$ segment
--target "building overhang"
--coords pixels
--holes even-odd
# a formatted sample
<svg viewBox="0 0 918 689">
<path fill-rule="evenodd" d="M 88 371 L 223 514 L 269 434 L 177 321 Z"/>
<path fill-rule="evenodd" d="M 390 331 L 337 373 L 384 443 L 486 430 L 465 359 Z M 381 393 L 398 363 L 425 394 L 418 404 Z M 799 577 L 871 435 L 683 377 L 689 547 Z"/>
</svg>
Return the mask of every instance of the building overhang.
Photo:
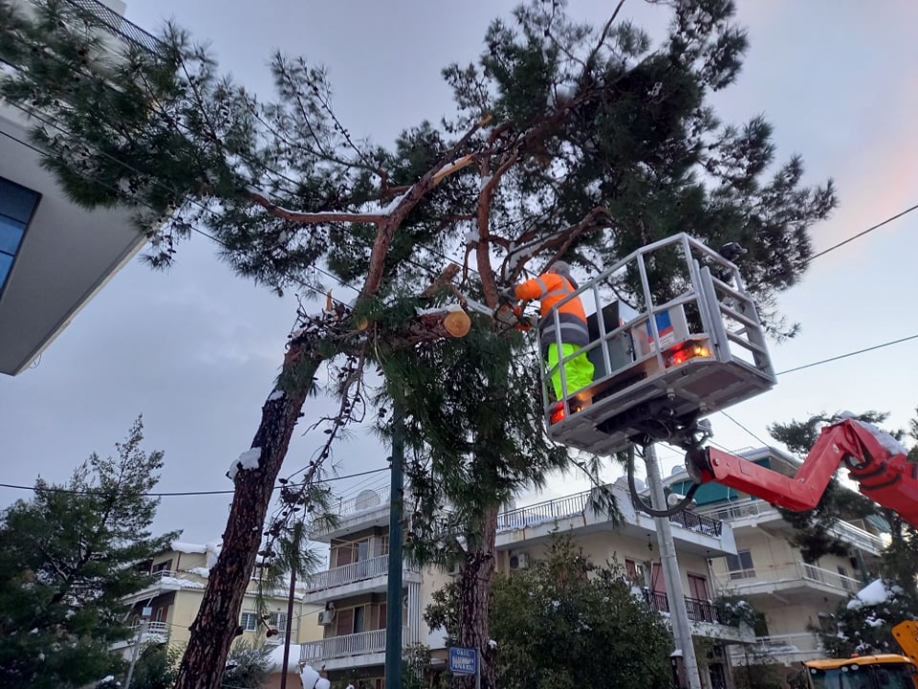
<svg viewBox="0 0 918 689">
<path fill-rule="evenodd" d="M 102 288 L 145 244 L 146 238 L 133 224 L 126 209 L 85 209 L 69 200 L 53 175 L 41 166 L 41 154 L 31 146 L 27 125 L 13 119 L 7 108 L 0 112 L 0 130 L 10 136 L 0 136 L 0 176 L 41 194 L 40 200 L 18 250 L 9 277 L 0 296 L 0 372 L 16 376 L 27 368 L 71 322 L 77 314 Z"/>
</svg>

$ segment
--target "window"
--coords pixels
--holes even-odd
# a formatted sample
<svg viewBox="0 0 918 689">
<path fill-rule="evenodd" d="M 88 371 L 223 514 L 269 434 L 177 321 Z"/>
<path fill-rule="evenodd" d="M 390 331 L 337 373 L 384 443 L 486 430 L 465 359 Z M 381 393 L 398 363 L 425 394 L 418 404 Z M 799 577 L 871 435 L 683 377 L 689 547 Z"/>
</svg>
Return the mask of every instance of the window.
<svg viewBox="0 0 918 689">
<path fill-rule="evenodd" d="M 731 579 L 755 578 L 755 573 L 752 558 L 749 550 L 742 550 L 736 555 L 732 555 L 728 554 L 726 557 Z"/>
<path fill-rule="evenodd" d="M 0 178 L 0 293 L 10 274 L 15 257 L 19 249 L 26 230 L 31 220 L 40 198 L 39 194 L 8 180 Z"/>
<path fill-rule="evenodd" d="M 275 635 L 268 638 L 268 643 L 283 643 L 286 632 L 287 617 L 286 613 L 280 612 L 274 612 L 269 614 L 267 622 L 268 629 L 276 629 L 278 633 Z"/>
<path fill-rule="evenodd" d="M 244 612 L 241 614 L 240 625 L 245 632 L 256 632 L 258 625 L 258 615 L 254 612 Z"/>
</svg>

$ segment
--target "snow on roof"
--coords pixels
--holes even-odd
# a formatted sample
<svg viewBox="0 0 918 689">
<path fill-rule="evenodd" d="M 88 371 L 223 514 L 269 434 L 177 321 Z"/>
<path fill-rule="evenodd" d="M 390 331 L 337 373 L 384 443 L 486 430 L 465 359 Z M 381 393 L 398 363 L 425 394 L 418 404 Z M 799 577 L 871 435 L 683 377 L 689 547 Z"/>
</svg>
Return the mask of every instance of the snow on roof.
<svg viewBox="0 0 918 689">
<path fill-rule="evenodd" d="M 176 586 L 179 588 L 204 589 L 205 585 L 199 582 L 172 577 L 162 576 L 159 581 L 167 585 Z"/>
<path fill-rule="evenodd" d="M 196 544 L 179 541 L 172 541 L 171 546 L 172 550 L 178 552 L 188 554 L 203 554 L 207 552 L 207 549 L 205 545 Z"/>
<path fill-rule="evenodd" d="M 858 592 L 855 597 L 848 602 L 847 609 L 853 610 L 866 606 L 873 606 L 881 604 L 887 601 L 893 593 L 885 585 L 881 579 L 876 579 Z"/>
</svg>

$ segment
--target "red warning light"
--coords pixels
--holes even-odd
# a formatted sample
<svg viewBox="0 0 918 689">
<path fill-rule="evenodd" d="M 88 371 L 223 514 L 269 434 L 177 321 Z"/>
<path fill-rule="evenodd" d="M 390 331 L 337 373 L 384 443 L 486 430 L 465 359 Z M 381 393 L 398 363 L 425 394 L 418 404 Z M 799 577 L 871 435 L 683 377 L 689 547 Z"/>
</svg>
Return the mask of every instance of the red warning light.
<svg viewBox="0 0 918 689">
<path fill-rule="evenodd" d="M 702 344 L 695 342 L 689 342 L 685 343 L 681 343 L 666 357 L 666 366 L 669 367 L 679 366 L 692 359 L 710 357 L 711 353 L 709 349 Z"/>
<path fill-rule="evenodd" d="M 550 412 L 550 424 L 553 425 L 564 419 L 566 415 L 563 402 L 556 405 Z"/>
</svg>

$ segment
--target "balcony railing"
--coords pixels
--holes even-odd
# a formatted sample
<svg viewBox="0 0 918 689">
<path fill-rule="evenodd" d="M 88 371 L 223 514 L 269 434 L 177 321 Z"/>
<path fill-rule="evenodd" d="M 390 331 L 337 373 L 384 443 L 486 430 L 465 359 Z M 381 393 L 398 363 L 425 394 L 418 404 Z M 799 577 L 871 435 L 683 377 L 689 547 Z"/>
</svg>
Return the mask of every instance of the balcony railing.
<svg viewBox="0 0 918 689">
<path fill-rule="evenodd" d="M 743 646 L 731 646 L 731 657 L 736 661 L 741 660 L 751 662 L 759 662 L 766 659 L 771 660 L 800 661 L 822 657 L 824 649 L 821 644 L 812 633 L 795 633 L 789 634 L 757 637 L 754 644 Z"/>
<path fill-rule="evenodd" d="M 708 516 L 725 521 L 731 521 L 751 516 L 766 515 L 774 517 L 779 516 L 777 509 L 767 502 L 760 500 L 738 502 L 729 506 L 706 512 Z M 882 538 L 844 521 L 838 521 L 830 530 L 840 539 L 869 551 L 879 553 L 885 546 Z"/>
<path fill-rule="evenodd" d="M 306 582 L 306 592 L 310 593 L 387 575 L 388 571 L 389 555 L 380 556 L 333 568 L 312 575 Z M 417 566 L 405 561 L 403 568 L 408 571 L 417 571 Z"/>
<path fill-rule="evenodd" d="M 526 528 L 581 514 L 585 511 L 590 494 L 590 490 L 577 494 L 543 502 L 503 512 L 498 515 L 497 532 Z"/>
<path fill-rule="evenodd" d="M 717 609 L 710 601 L 686 597 L 684 597 L 689 620 L 695 622 L 704 622 L 714 624 L 722 624 Z M 644 590 L 645 601 L 657 612 L 670 613 L 668 596 L 666 593 Z"/>
<path fill-rule="evenodd" d="M 388 487 L 384 488 L 376 488 L 372 489 L 379 498 L 378 502 L 374 502 L 369 505 L 366 501 L 366 496 L 357 495 L 357 497 L 346 500 L 339 500 L 338 505 L 331 510 L 337 517 L 345 517 L 357 513 L 377 509 L 388 509 L 390 501 L 390 493 Z"/>
<path fill-rule="evenodd" d="M 502 512 L 498 516 L 498 532 L 525 528 L 583 514 L 589 502 L 591 491 L 585 491 L 580 493 Z M 689 530 L 719 538 L 722 533 L 722 522 L 711 517 L 686 510 L 669 517 L 670 522 Z"/>
<path fill-rule="evenodd" d="M 169 626 L 166 622 L 158 621 L 148 621 L 142 638 L 138 638 L 144 624 L 138 620 L 130 626 L 131 636 L 128 642 L 130 644 L 136 643 L 138 640 L 142 642 L 151 640 L 151 637 L 159 637 L 163 641 L 167 640 L 169 635 Z"/>
<path fill-rule="evenodd" d="M 91 16 L 93 24 L 98 26 L 115 37 L 129 42 L 151 53 L 162 53 L 164 45 L 156 38 L 136 25 L 127 20 L 110 8 L 97 0 L 63 0 L 69 5 Z"/>
<path fill-rule="evenodd" d="M 330 637 L 317 641 L 308 642 L 301 644 L 300 658 L 301 662 L 309 663 L 337 658 L 384 652 L 386 644 L 386 629 L 381 629 L 352 634 Z M 416 635 L 411 635 L 409 627 L 403 627 L 403 646 L 416 641 Z"/>
<path fill-rule="evenodd" d="M 669 521 L 690 530 L 707 535 L 720 538 L 722 533 L 722 522 L 707 516 L 685 510 L 669 516 Z"/>
<path fill-rule="evenodd" d="M 837 590 L 841 592 L 854 593 L 862 587 L 861 582 L 854 578 L 813 565 L 802 562 L 796 562 L 791 565 L 782 567 L 769 567 L 754 569 L 737 570 L 729 573 L 729 581 L 724 584 L 725 588 L 736 591 L 767 583 L 781 584 L 798 581 L 805 581 L 818 583 Z"/>
</svg>

